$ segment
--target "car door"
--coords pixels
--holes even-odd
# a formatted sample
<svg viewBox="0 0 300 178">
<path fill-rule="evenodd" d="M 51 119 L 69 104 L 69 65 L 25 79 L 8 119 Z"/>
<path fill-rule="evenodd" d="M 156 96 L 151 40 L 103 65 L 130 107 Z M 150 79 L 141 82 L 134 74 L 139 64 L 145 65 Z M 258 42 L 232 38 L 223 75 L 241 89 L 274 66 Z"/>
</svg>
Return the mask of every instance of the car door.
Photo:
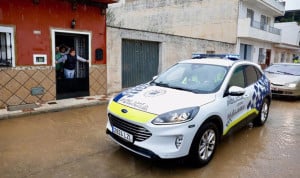
<svg viewBox="0 0 300 178">
<path fill-rule="evenodd" d="M 236 67 L 233 72 L 229 81 L 228 85 L 228 89 L 233 86 L 235 86 L 243 88 L 245 92 L 244 94 L 239 96 L 227 95 L 225 96 L 227 100 L 227 117 L 225 126 L 225 130 L 224 134 L 225 134 L 231 129 L 239 124 L 247 118 L 248 111 L 249 111 L 248 107 L 247 107 L 251 100 L 251 96 L 253 95 L 252 86 L 248 85 L 246 72 L 247 68 L 247 65 L 241 65 L 237 67 Z"/>
</svg>

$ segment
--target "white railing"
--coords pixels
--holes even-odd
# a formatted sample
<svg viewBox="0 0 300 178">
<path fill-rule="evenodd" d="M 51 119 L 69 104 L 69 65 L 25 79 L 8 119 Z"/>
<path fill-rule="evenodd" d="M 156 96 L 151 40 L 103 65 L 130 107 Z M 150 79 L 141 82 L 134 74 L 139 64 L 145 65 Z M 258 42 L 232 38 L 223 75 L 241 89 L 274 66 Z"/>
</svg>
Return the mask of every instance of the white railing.
<svg viewBox="0 0 300 178">
<path fill-rule="evenodd" d="M 248 38 L 271 42 L 275 43 L 279 43 L 281 39 L 281 30 L 273 27 L 270 28 L 270 26 L 261 24 L 260 22 L 251 22 L 251 19 L 249 18 L 245 18 L 243 19 L 239 19 L 238 22 L 238 37 Z"/>
<path fill-rule="evenodd" d="M 279 35 L 281 34 L 281 30 L 272 26 L 265 24 L 261 22 L 255 21 L 253 21 L 250 23 L 251 27 L 262 30 L 275 34 Z"/>
</svg>

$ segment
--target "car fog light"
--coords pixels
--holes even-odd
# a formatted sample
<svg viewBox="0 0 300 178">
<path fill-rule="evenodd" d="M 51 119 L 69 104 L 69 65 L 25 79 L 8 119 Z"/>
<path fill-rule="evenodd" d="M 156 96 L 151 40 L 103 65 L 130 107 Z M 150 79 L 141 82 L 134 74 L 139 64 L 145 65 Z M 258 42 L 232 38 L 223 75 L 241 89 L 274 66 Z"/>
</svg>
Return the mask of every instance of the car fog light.
<svg viewBox="0 0 300 178">
<path fill-rule="evenodd" d="M 183 136 L 181 135 L 179 136 L 177 136 L 175 141 L 175 145 L 177 149 L 180 147 L 183 141 Z"/>
</svg>

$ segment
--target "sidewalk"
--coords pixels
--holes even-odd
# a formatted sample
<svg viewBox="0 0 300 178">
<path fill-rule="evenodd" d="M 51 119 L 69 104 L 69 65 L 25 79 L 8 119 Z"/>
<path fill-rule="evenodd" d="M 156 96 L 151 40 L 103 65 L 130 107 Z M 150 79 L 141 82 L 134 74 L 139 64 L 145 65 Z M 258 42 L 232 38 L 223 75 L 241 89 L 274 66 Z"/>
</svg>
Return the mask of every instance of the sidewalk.
<svg viewBox="0 0 300 178">
<path fill-rule="evenodd" d="M 6 119 L 23 116 L 36 114 L 50 112 L 62 111 L 63 110 L 73 108 L 77 108 L 90 106 L 107 103 L 109 100 L 111 98 L 105 95 L 101 95 L 99 96 L 91 96 L 81 97 L 66 99 L 49 101 L 45 103 L 35 103 L 34 106 L 36 107 L 27 108 L 19 109 L 9 110 L 8 108 L 2 109 L 0 109 L 0 120 L 2 119 Z"/>
</svg>

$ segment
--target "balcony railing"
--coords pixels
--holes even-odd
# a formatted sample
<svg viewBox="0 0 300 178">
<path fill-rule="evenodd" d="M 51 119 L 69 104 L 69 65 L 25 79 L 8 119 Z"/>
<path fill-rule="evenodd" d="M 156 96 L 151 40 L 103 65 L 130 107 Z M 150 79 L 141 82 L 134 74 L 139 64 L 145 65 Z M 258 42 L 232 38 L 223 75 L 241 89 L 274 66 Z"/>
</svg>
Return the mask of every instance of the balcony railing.
<svg viewBox="0 0 300 178">
<path fill-rule="evenodd" d="M 274 34 L 281 35 L 281 29 L 276 28 L 269 25 L 265 24 L 261 22 L 256 21 L 252 21 L 251 23 L 251 27 L 262 30 L 269 32 Z"/>
</svg>

